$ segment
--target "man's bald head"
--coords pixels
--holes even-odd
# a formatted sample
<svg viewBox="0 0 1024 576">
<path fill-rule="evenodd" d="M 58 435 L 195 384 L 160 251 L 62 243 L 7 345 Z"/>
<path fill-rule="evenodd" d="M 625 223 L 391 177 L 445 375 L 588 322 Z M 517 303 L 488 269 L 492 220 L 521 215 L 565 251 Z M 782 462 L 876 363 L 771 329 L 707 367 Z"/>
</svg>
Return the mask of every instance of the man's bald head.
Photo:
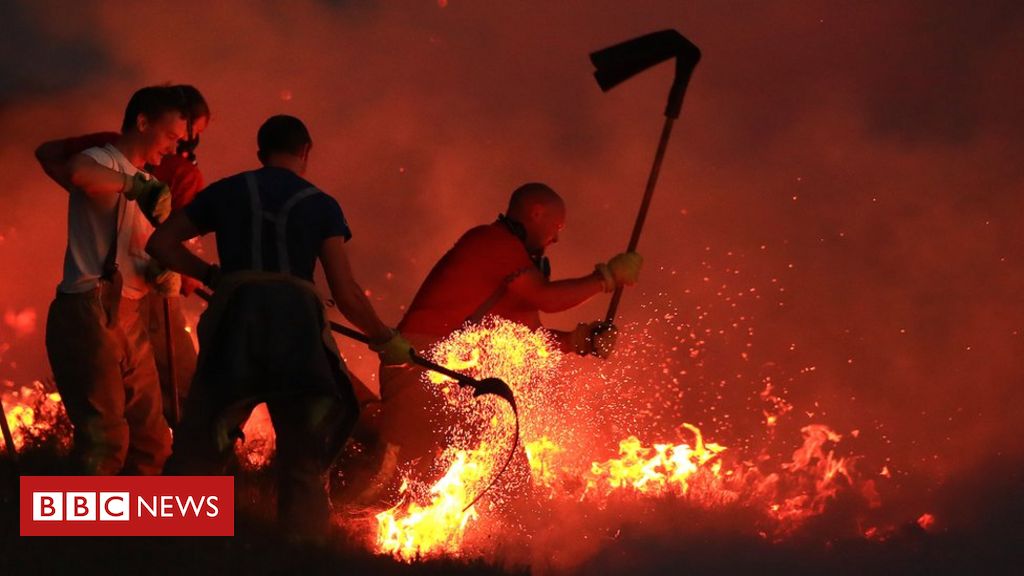
<svg viewBox="0 0 1024 576">
<path fill-rule="evenodd" d="M 541 250 L 550 244 L 558 241 L 558 234 L 564 225 L 566 217 L 565 203 L 558 193 L 545 184 L 533 182 L 522 185 L 512 193 L 507 212 L 508 217 L 520 223 L 525 227 L 527 234 L 526 244 L 529 250 Z"/>
<path fill-rule="evenodd" d="M 527 215 L 534 206 L 553 207 L 564 207 L 564 201 L 552 188 L 542 183 L 533 182 L 522 185 L 513 192 L 510 198 L 507 214 L 518 221 L 524 220 L 518 216 Z"/>
</svg>

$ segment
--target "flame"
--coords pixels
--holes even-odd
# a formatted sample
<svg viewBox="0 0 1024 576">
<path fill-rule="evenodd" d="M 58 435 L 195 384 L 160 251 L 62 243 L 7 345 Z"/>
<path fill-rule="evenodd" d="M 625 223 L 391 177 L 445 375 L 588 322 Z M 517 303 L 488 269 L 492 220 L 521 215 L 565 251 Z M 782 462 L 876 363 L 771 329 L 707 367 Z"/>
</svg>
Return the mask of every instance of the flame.
<svg viewBox="0 0 1024 576">
<path fill-rule="evenodd" d="M 844 436 L 821 423 L 802 427 L 802 444 L 792 451 L 789 461 L 773 468 L 763 453 L 750 460 L 719 443 L 706 441 L 702 429 L 685 422 L 670 436 L 627 430 L 615 435 L 587 436 L 576 429 L 603 425 L 588 421 L 595 407 L 574 404 L 571 392 L 595 378 L 592 365 L 574 374 L 548 332 L 489 317 L 482 324 L 462 329 L 429 350 L 432 360 L 476 378 L 499 377 L 515 391 L 520 417 L 522 446 L 528 465 L 501 480 L 482 506 L 469 506 L 494 478 L 509 451 L 514 419 L 504 402 L 490 397 L 475 398 L 448 378 L 428 373 L 422 383 L 438 394 L 461 423 L 448 430 L 449 448 L 433 463 L 437 475 L 430 478 L 406 477 L 401 492 L 403 502 L 375 515 L 374 550 L 406 562 L 438 556 L 465 557 L 474 547 L 473 534 L 499 526 L 501 506 L 516 482 L 531 482 L 533 496 L 574 505 L 603 507 L 610 499 L 684 498 L 687 502 L 708 508 L 731 502 L 764 513 L 764 537 L 782 538 L 825 509 L 840 491 L 850 487 L 873 508 L 881 505 L 876 483 L 892 477 L 888 466 L 861 482 L 854 470 L 856 458 L 839 456 L 837 448 Z M 59 397 L 40 382 L 18 388 L 8 381 L 0 394 L 18 449 L 35 442 L 57 439 L 62 450 L 68 449 L 72 435 Z M 274 431 L 265 406 L 260 405 L 245 424 L 246 442 L 238 448 L 244 467 L 251 470 L 267 466 L 274 452 Z M 768 379 L 760 398 L 768 405 L 763 414 L 769 434 L 778 434 L 777 423 L 794 408 L 775 393 Z M 885 528 L 863 526 L 866 538 L 884 538 Z M 935 518 L 927 513 L 917 521 L 924 530 L 934 530 Z M 597 387 L 606 389 L 611 382 L 598 380 Z"/>
<path fill-rule="evenodd" d="M 554 460 L 564 450 L 545 435 L 540 438 L 526 443 L 524 447 L 531 470 L 531 476 L 535 485 L 552 489 L 557 478 Z"/>
<path fill-rule="evenodd" d="M 480 516 L 469 504 L 486 488 L 507 456 L 514 423 L 512 413 L 498 401 L 488 398 L 474 399 L 470 391 L 451 386 L 452 380 L 441 375 L 428 373 L 423 382 L 447 399 L 449 407 L 457 413 L 465 424 L 449 431 L 449 446 L 435 467 L 446 471 L 441 479 L 431 486 L 424 497 L 417 498 L 413 490 L 403 490 L 411 501 L 378 514 L 377 550 L 405 561 L 444 554 L 458 555 L 467 527 Z M 532 331 L 524 326 L 494 318 L 486 318 L 480 325 L 466 327 L 434 346 L 430 353 L 434 361 L 477 378 L 496 377 L 503 379 L 516 393 L 521 417 L 529 411 L 532 395 L 527 393 L 533 383 L 549 378 L 558 367 L 559 355 L 550 353 L 555 347 L 551 336 L 542 330 Z"/>
<path fill-rule="evenodd" d="M 589 472 L 586 476 L 587 490 L 606 495 L 618 489 L 629 489 L 649 496 L 658 496 L 670 493 L 685 495 L 689 492 L 688 480 L 699 471 L 708 472 L 715 477 L 721 477 L 721 462 L 716 460 L 718 454 L 725 450 L 724 446 L 713 443 L 705 445 L 700 430 L 693 425 L 684 423 L 683 427 L 694 433 L 696 439 L 694 448 L 685 443 L 675 445 L 663 443 L 645 447 L 636 436 L 631 436 L 619 442 L 619 458 L 593 463 Z M 706 466 L 712 459 L 716 461 L 710 467 Z"/>
<path fill-rule="evenodd" d="M 7 381 L 4 387 L 9 390 L 0 394 L 0 401 L 3 405 L 8 425 L 11 430 L 15 448 L 21 450 L 32 444 L 55 441 L 59 451 L 65 452 L 70 448 L 71 440 L 70 427 L 59 393 L 47 391 L 47 387 L 40 380 L 15 389 L 13 382 Z"/>
<path fill-rule="evenodd" d="M 837 456 L 834 448 L 843 437 L 822 423 L 803 427 L 803 443 L 777 472 L 765 473 L 753 462 L 725 459 L 729 453 L 724 445 L 706 441 L 700 428 L 685 422 L 677 430 L 688 438 L 646 443 L 633 433 L 618 441 L 617 458 L 587 458 L 589 450 L 602 449 L 600 444 L 580 442 L 572 428 L 579 422 L 567 416 L 567 399 L 555 384 L 562 360 L 549 334 L 490 317 L 479 326 L 466 327 L 436 345 L 430 352 L 434 361 L 477 378 L 498 376 L 514 390 L 520 409 L 522 440 L 535 493 L 542 497 L 601 505 L 611 498 L 648 498 L 681 497 L 704 508 L 734 503 L 763 511 L 776 525 L 771 531 L 777 536 L 791 532 L 805 520 L 824 511 L 828 502 L 845 486 L 854 485 L 853 460 Z M 417 478 L 407 478 L 403 487 L 404 503 L 377 514 L 376 550 L 407 562 L 440 555 L 463 556 L 469 534 L 496 509 L 492 505 L 485 514 L 467 505 L 489 481 L 506 454 L 512 421 L 510 412 L 491 399 L 475 400 L 444 376 L 427 375 L 423 383 L 446 398 L 448 407 L 462 416 L 466 424 L 449 431 L 450 447 L 436 464 L 444 476 L 428 488 Z M 769 430 L 793 407 L 775 394 L 769 380 L 760 396 L 770 407 L 764 412 Z M 863 484 L 858 488 L 877 505 L 875 486 Z"/>
<path fill-rule="evenodd" d="M 244 441 L 235 445 L 235 452 L 243 466 L 250 470 L 258 470 L 269 464 L 275 452 L 276 444 L 276 436 L 266 404 L 259 404 L 253 410 L 248 419 L 243 426 Z"/>
<path fill-rule="evenodd" d="M 425 506 L 412 501 L 401 511 L 398 506 L 377 515 L 378 527 L 377 543 L 379 550 L 407 562 L 441 553 L 458 554 L 469 522 L 479 518 L 474 506 L 465 507 L 476 494 L 469 490 L 487 480 L 489 469 L 481 460 L 469 452 L 460 450 L 456 454 L 453 463 L 443 478 L 429 489 L 430 501 Z M 402 492 L 408 492 L 408 482 L 402 486 Z"/>
</svg>

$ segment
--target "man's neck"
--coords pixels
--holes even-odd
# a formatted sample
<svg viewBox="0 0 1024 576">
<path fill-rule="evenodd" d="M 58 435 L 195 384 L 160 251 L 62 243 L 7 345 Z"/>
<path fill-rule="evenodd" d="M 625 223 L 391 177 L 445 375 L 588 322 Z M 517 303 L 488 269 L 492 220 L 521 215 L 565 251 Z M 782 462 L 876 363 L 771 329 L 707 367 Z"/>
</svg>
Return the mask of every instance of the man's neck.
<svg viewBox="0 0 1024 576">
<path fill-rule="evenodd" d="M 120 135 L 113 143 L 113 146 L 124 155 L 133 166 L 140 169 L 144 167 L 146 159 L 141 146 L 136 137 L 132 133 Z"/>
<path fill-rule="evenodd" d="M 295 156 L 282 154 L 277 154 L 268 159 L 265 166 L 288 170 L 300 176 L 302 175 L 302 162 L 301 158 Z"/>
</svg>

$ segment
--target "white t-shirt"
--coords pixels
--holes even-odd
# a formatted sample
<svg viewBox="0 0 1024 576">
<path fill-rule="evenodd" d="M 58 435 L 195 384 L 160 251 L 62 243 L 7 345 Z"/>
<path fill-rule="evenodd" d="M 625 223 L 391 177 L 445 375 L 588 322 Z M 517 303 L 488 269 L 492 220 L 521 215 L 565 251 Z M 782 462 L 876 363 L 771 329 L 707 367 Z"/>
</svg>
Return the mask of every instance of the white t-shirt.
<svg viewBox="0 0 1024 576">
<path fill-rule="evenodd" d="M 64 263 L 63 278 L 57 289 L 63 293 L 82 293 L 95 288 L 102 273 L 104 260 L 110 248 L 114 228 L 115 212 L 118 223 L 118 246 L 116 260 L 124 280 L 122 296 L 132 299 L 141 298 L 150 290 L 145 280 L 145 271 L 150 259 L 143 248 L 154 229 L 142 213 L 136 202 L 127 200 L 120 194 L 99 200 L 92 199 L 79 189 L 69 191 L 68 218 L 68 240 Z M 131 176 L 140 171 L 112 144 L 101 147 L 93 147 L 82 152 L 103 166 Z"/>
</svg>

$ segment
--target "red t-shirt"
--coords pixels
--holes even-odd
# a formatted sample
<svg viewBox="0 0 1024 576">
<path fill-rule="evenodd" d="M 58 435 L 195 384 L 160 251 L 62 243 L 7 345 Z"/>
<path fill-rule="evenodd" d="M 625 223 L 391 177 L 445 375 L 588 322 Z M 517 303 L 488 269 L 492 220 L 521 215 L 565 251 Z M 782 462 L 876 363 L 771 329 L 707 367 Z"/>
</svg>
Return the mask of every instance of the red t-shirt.
<svg viewBox="0 0 1024 576">
<path fill-rule="evenodd" d="M 202 174 L 194 163 L 179 155 L 174 154 L 163 157 L 160 164 L 152 170 L 151 174 L 160 181 L 166 183 L 171 190 L 172 202 L 172 208 L 176 210 L 190 203 L 196 195 L 203 187 L 204 183 Z"/>
<path fill-rule="evenodd" d="M 163 157 L 161 164 L 149 172 L 160 181 L 166 183 L 170 189 L 172 198 L 172 208 L 177 209 L 187 205 L 203 187 L 203 178 L 201 173 L 195 165 L 183 157 L 174 154 Z M 121 135 L 115 132 L 101 132 L 68 138 L 62 141 L 62 148 L 64 156 L 68 158 L 91 147 L 102 147 L 115 141 Z"/>
<path fill-rule="evenodd" d="M 509 279 L 535 267 L 523 243 L 503 225 L 496 223 L 475 227 L 464 234 L 433 268 L 419 290 L 398 328 L 402 332 L 442 337 L 457 329 Z M 539 310 L 506 292 L 487 312 L 528 326 L 533 329 L 540 327 Z"/>
</svg>

